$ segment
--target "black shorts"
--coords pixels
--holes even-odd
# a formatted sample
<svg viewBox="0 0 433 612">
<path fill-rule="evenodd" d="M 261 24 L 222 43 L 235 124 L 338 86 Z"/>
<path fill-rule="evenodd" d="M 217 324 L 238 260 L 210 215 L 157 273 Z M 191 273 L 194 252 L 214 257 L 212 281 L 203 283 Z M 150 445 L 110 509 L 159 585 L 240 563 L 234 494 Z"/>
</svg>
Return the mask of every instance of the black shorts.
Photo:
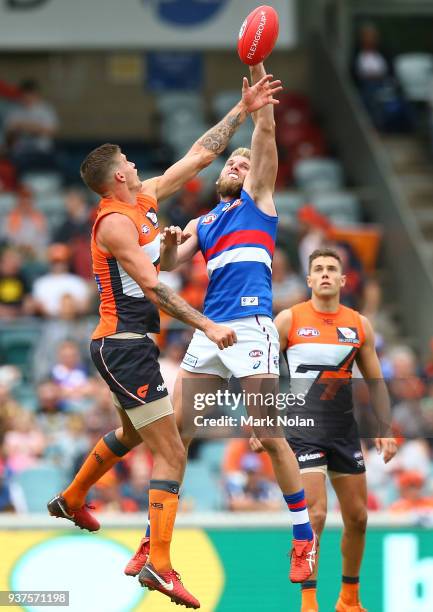
<svg viewBox="0 0 433 612">
<path fill-rule="evenodd" d="M 306 439 L 295 437 L 287 439 L 290 445 L 297 458 L 300 470 L 301 469 L 327 465 L 328 470 L 344 474 L 360 474 L 365 472 L 364 460 L 359 436 L 357 427 L 354 421 L 353 426 L 349 428 L 347 435 L 343 438 L 338 438 L 326 440 L 320 439 L 314 441 L 310 438 Z"/>
<path fill-rule="evenodd" d="M 165 383 L 162 377 L 158 361 L 159 349 L 148 336 L 141 338 L 122 339 L 104 338 L 91 341 L 90 348 L 91 357 L 97 369 L 108 385 L 110 389 L 117 397 L 121 406 L 126 409 L 157 400 L 168 395 Z"/>
</svg>

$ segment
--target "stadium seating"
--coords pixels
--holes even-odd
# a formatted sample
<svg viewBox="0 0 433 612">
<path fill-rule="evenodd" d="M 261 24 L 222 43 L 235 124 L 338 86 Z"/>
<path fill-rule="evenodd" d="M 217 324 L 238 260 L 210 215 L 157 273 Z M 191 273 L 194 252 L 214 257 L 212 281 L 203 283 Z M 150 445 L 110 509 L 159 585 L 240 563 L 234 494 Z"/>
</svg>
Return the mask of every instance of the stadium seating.
<svg viewBox="0 0 433 612">
<path fill-rule="evenodd" d="M 239 91 L 233 90 L 228 90 L 226 91 L 222 91 L 218 93 L 213 97 L 212 102 L 212 110 L 216 120 L 218 120 L 226 115 L 239 101 L 240 94 Z"/>
<path fill-rule="evenodd" d="M 32 362 L 32 358 L 33 352 L 40 335 L 40 330 L 38 326 L 21 325 L 16 327 L 1 327 L 0 332 L 0 364 L 14 365 L 20 369 L 25 380 L 31 380 Z"/>
<path fill-rule="evenodd" d="M 343 171 L 340 163 L 335 160 L 327 158 L 317 158 L 303 159 L 298 161 L 294 167 L 294 175 L 297 186 L 301 189 L 309 193 L 316 193 L 326 191 L 335 191 L 343 187 Z"/>
<path fill-rule="evenodd" d="M 209 467 L 212 472 L 216 473 L 220 473 L 224 455 L 227 444 L 227 440 L 211 440 L 203 443 L 199 451 L 199 460 Z"/>
<path fill-rule="evenodd" d="M 430 100 L 431 96 L 431 88 L 433 80 L 433 55 L 425 53 L 406 53 L 397 56 L 394 63 L 396 73 L 402 86 L 404 93 L 409 100 L 420 102 L 426 102 Z"/>
<path fill-rule="evenodd" d="M 66 476 L 62 470 L 56 467 L 49 465 L 42 465 L 36 468 L 28 469 L 14 475 L 11 481 L 11 489 L 14 496 L 19 499 L 24 511 L 31 512 L 46 512 L 46 505 L 48 500 L 58 492 L 62 490 L 66 483 Z"/>
<path fill-rule="evenodd" d="M 181 490 L 180 498 L 187 505 L 192 502 L 194 511 L 210 511 L 222 508 L 222 498 L 219 481 L 213 474 L 211 468 L 204 462 L 191 460 L 188 463 L 184 479 Z"/>
<path fill-rule="evenodd" d="M 361 220 L 360 205 L 359 200 L 356 195 L 349 192 L 341 191 L 335 192 L 325 192 L 315 194 L 313 201 L 316 208 L 319 212 L 325 215 L 334 223 L 338 225 L 351 224 L 357 223 Z"/>
<path fill-rule="evenodd" d="M 25 185 L 29 187 L 32 192 L 36 197 L 47 194 L 59 192 L 61 185 L 61 176 L 57 173 L 47 172 L 27 173 L 23 178 L 22 181 Z"/>
</svg>

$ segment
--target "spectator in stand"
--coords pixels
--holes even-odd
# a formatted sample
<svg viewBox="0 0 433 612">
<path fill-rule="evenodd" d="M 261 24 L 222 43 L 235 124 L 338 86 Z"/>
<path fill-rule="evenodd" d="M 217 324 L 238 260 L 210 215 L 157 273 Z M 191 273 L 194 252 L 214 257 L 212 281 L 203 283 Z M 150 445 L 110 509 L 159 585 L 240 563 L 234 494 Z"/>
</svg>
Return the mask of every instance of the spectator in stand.
<svg viewBox="0 0 433 612">
<path fill-rule="evenodd" d="M 365 277 L 361 261 L 350 244 L 345 242 L 334 244 L 334 247 L 340 255 L 345 276 L 346 276 L 346 283 L 341 292 L 341 303 L 349 308 L 359 309 L 359 299 L 363 292 Z"/>
<path fill-rule="evenodd" d="M 70 248 L 71 254 L 71 267 L 73 272 L 86 279 L 93 278 L 92 271 L 91 258 L 89 246 L 89 238 L 91 233 L 90 208 L 87 201 L 85 193 L 81 188 L 70 188 L 65 195 L 65 201 L 66 217 L 62 224 L 58 227 L 53 236 L 54 242 L 66 244 Z"/>
<path fill-rule="evenodd" d="M 0 319 L 9 319 L 32 313 L 33 309 L 33 302 L 30 293 L 30 287 L 25 276 L 22 272 L 22 256 L 15 248 L 6 248 L 0 256 Z"/>
<path fill-rule="evenodd" d="M 15 192 L 18 188 L 18 181 L 16 169 L 12 162 L 7 155 L 7 151 L 5 146 L 0 145 L 0 193 Z"/>
<path fill-rule="evenodd" d="M 175 331 L 177 332 L 169 332 L 165 349 L 160 358 L 159 361 L 161 372 L 169 394 L 172 397 L 175 382 L 178 372 L 181 361 L 182 362 L 188 343 L 188 333 L 181 332 Z"/>
<path fill-rule="evenodd" d="M 46 435 L 50 435 L 64 429 L 66 424 L 66 415 L 61 400 L 61 391 L 58 384 L 51 380 L 45 380 L 38 385 L 37 390 L 37 406 L 35 415 L 38 424 L 41 429 Z"/>
<path fill-rule="evenodd" d="M 225 487 L 228 499 L 227 505 L 229 510 L 245 512 L 252 511 L 277 511 L 282 509 L 281 496 L 279 489 L 275 483 L 265 477 L 262 472 L 260 459 L 255 453 L 247 453 L 242 457 L 240 467 L 242 471 L 227 473 L 225 481 Z"/>
<path fill-rule="evenodd" d="M 272 282 L 273 304 L 273 310 L 274 314 L 278 314 L 281 310 L 289 308 L 295 304 L 307 299 L 307 290 L 305 282 L 296 274 L 292 268 L 287 256 L 282 249 L 276 248 L 274 252 L 272 267 Z"/>
<path fill-rule="evenodd" d="M 11 494 L 8 479 L 9 481 L 9 474 L 5 464 L 0 455 L 0 512 L 14 512 L 14 507 L 11 498 Z"/>
<path fill-rule="evenodd" d="M 381 43 L 379 32 L 373 24 L 363 24 L 359 32 L 358 41 L 352 57 L 351 70 L 353 78 L 359 90 L 361 98 L 375 127 L 379 130 L 406 131 L 412 128 L 412 120 L 410 110 L 400 93 L 398 84 L 394 76 L 392 59 Z"/>
<path fill-rule="evenodd" d="M 3 236 L 7 243 L 20 249 L 30 257 L 42 258 L 49 240 L 48 228 L 46 219 L 43 213 L 35 208 L 32 194 L 28 187 L 21 186 L 17 194 L 17 199 L 14 208 L 10 211 L 5 220 L 3 231 Z"/>
<path fill-rule="evenodd" d="M 427 496 L 424 493 L 424 488 L 426 481 L 424 477 L 420 472 L 414 471 L 407 471 L 401 473 L 398 478 L 399 498 L 389 508 L 390 512 L 403 513 L 401 512 L 429 513 L 433 513 L 433 498 L 431 495 Z"/>
<path fill-rule="evenodd" d="M 27 80 L 22 82 L 20 86 L 21 94 L 20 103 L 6 115 L 4 125 L 7 139 L 10 144 L 10 155 L 20 174 L 35 170 L 56 170 L 58 166 L 55 155 L 54 137 L 58 128 L 58 119 L 57 114 L 52 105 L 45 101 L 42 96 L 37 82 L 33 80 Z"/>
<path fill-rule="evenodd" d="M 202 181 L 197 177 L 187 182 L 177 196 L 175 200 L 166 211 L 167 220 L 169 225 L 175 225 L 184 228 L 190 220 L 200 215 L 200 211 L 202 207 L 201 199 L 202 187 Z"/>
<path fill-rule="evenodd" d="M 35 466 L 43 455 L 46 444 L 45 438 L 41 431 L 37 428 L 35 418 L 33 414 L 24 410 L 21 410 L 11 418 L 11 429 L 6 432 L 4 439 L 4 454 L 7 466 L 13 473 L 22 471 Z"/>
<path fill-rule="evenodd" d="M 89 312 L 90 304 L 90 291 L 86 282 L 80 277 L 69 272 L 69 268 L 70 252 L 67 246 L 59 243 L 54 243 L 48 249 L 48 256 L 50 268 L 47 274 L 42 276 L 36 280 L 33 286 L 33 296 L 36 303 L 37 312 L 44 317 L 59 317 L 61 312 L 63 298 L 66 294 L 73 300 L 76 312 L 80 315 L 84 315 Z"/>
<path fill-rule="evenodd" d="M 396 331 L 392 322 L 388 314 L 384 308 L 383 301 L 383 293 L 381 284 L 378 279 L 374 277 L 370 277 L 365 281 L 362 300 L 361 314 L 369 319 L 377 335 L 379 334 L 389 338 L 395 336 Z"/>
<path fill-rule="evenodd" d="M 76 409 L 80 410 L 86 406 L 88 400 L 93 397 L 96 391 L 96 383 L 89 375 L 83 364 L 78 345 L 73 340 L 66 340 L 60 346 L 58 350 L 57 361 L 52 370 L 51 375 L 53 381 L 59 386 L 62 405 L 65 409 Z"/>
</svg>

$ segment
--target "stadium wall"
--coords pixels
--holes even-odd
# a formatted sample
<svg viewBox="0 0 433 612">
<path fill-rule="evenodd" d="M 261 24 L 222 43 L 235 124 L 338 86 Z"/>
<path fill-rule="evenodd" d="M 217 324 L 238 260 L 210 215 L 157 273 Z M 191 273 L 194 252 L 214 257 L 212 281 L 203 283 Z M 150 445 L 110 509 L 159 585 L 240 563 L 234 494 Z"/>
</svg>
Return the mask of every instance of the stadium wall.
<svg viewBox="0 0 433 612">
<path fill-rule="evenodd" d="M 70 596 L 69 612 L 93 612 L 100 609 L 106 612 L 168 612 L 173 608 L 160 595 L 142 590 L 136 580 L 123 575 L 122 570 L 141 537 L 145 516 L 110 516 L 101 516 L 104 527 L 99 534 L 84 534 L 46 517 L 0 517 L 0 546 L 3 554 L 0 569 L 0 590 L 67 590 Z M 193 515 L 179 515 L 173 548 L 173 565 L 180 569 L 188 587 L 201 598 L 203 612 L 228 612 L 297 611 L 300 605 L 299 588 L 287 580 L 289 562 L 286 556 L 291 541 L 287 514 L 219 514 Z M 383 513 L 376 513 L 370 517 L 366 552 L 362 573 L 362 603 L 373 612 L 430 612 L 433 608 L 433 586 L 430 579 L 433 568 L 433 531 L 413 524 L 412 517 L 401 518 Z M 322 610 L 332 610 L 338 595 L 341 569 L 340 547 L 341 520 L 338 514 L 330 514 L 321 546 L 319 588 L 319 602 Z M 39 607 L 30 607 L 28 612 L 37 611 Z M 103 584 L 102 588 L 95 589 L 95 584 Z"/>
</svg>

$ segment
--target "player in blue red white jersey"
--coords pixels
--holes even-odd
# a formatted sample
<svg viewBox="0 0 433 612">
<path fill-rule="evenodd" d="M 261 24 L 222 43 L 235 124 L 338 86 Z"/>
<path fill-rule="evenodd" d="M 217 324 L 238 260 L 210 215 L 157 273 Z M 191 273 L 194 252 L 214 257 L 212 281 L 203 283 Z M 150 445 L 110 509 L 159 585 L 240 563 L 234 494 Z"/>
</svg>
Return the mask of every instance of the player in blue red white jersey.
<svg viewBox="0 0 433 612">
<path fill-rule="evenodd" d="M 214 350 L 212 345 L 200 331 L 195 332 L 182 363 L 175 386 L 174 399 L 175 412 L 185 414 L 193 400 L 186 391 L 192 382 L 197 393 L 202 378 L 202 392 L 208 392 L 211 386 L 221 384 L 233 375 L 240 380 L 246 396 L 266 387 L 275 390 L 279 372 L 279 345 L 278 334 L 272 320 L 272 261 L 277 229 L 277 215 L 273 199 L 273 194 L 278 164 L 273 106 L 269 104 L 254 114 L 255 127 L 252 139 L 251 149 L 237 149 L 230 156 L 217 182 L 217 189 L 220 201 L 211 212 L 190 222 L 184 230 L 185 241 L 181 246 L 166 250 L 160 262 L 163 269 L 172 269 L 180 263 L 188 261 L 197 251 L 201 251 L 207 264 L 209 283 L 205 300 L 204 314 L 218 322 L 224 322 L 237 332 L 237 345 L 224 351 Z M 295 456 L 284 437 L 272 436 L 267 432 L 262 436 L 257 434 L 272 459 L 275 475 L 291 513 L 294 537 L 290 577 L 293 582 L 301 582 L 311 575 L 314 568 L 317 541 L 310 524 L 299 470 Z M 253 82 L 258 82 L 265 74 L 263 63 L 250 68 Z M 187 447 L 190 441 L 184 431 L 183 438 Z M 255 408 L 250 405 L 247 409 L 251 415 Z"/>
</svg>

